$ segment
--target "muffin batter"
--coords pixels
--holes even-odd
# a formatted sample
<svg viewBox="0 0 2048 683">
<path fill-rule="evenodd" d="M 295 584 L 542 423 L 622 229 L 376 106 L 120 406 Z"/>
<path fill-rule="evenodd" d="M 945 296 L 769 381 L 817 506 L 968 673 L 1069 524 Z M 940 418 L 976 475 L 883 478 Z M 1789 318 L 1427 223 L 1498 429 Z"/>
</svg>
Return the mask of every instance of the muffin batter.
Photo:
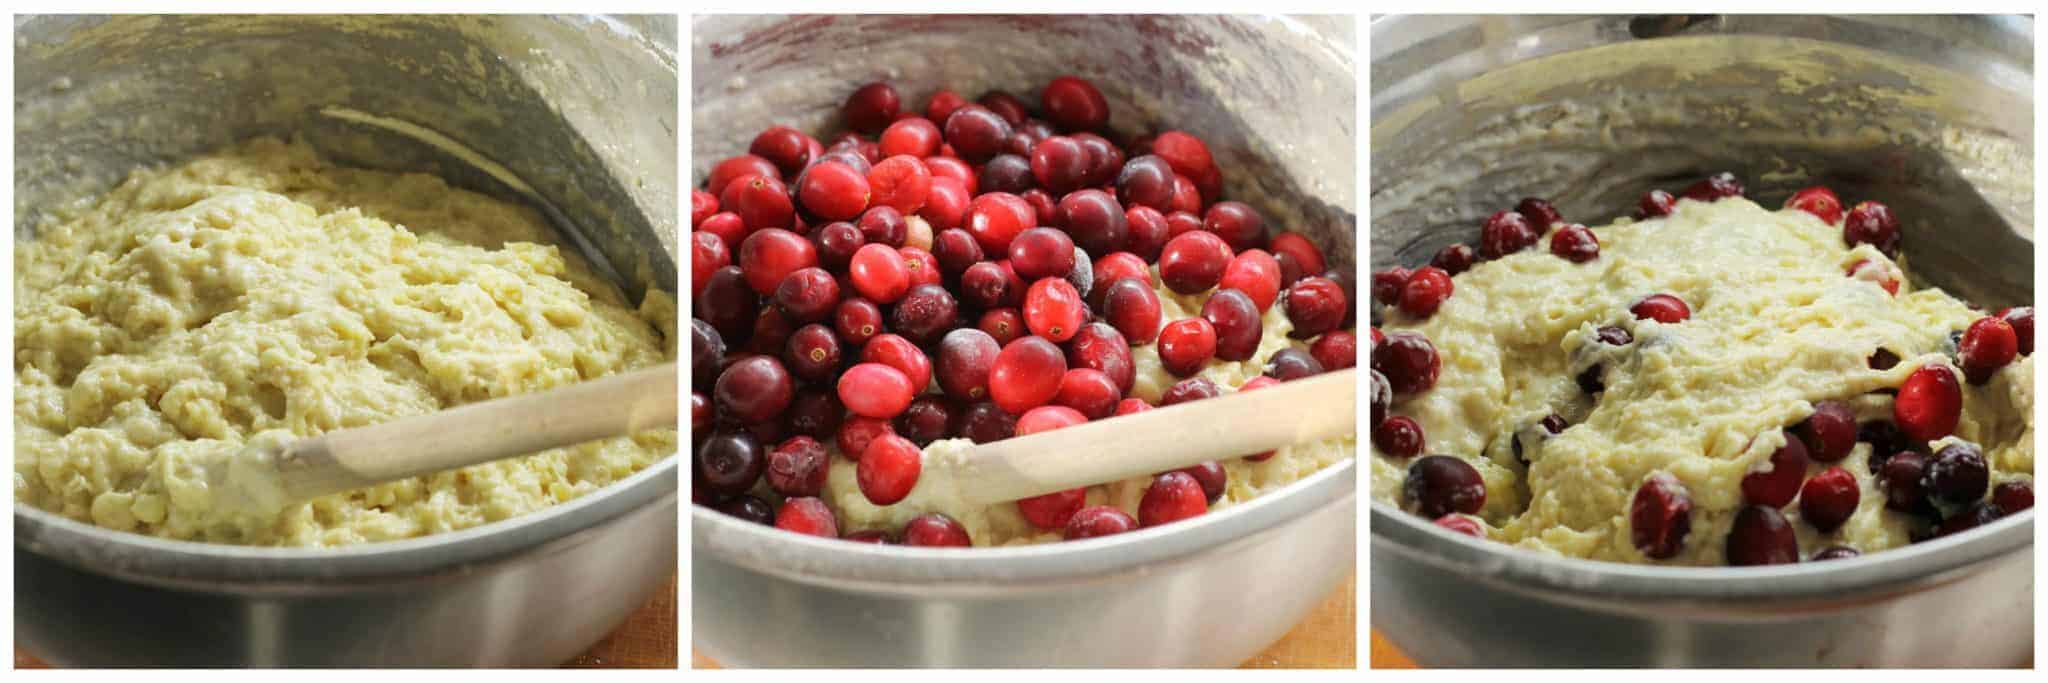
<svg viewBox="0 0 2048 683">
<path fill-rule="evenodd" d="M 977 506 L 961 501 L 949 484 L 949 471 L 963 461 L 974 444 L 969 440 L 958 438 L 933 442 L 923 450 L 923 469 L 917 485 L 906 499 L 889 506 L 875 506 L 860 492 L 856 478 L 856 462 L 835 453 L 822 497 L 838 516 L 842 533 L 870 529 L 895 532 L 918 514 L 939 511 L 962 524 L 976 546 L 1052 542 L 1062 540 L 1061 529 L 1042 530 L 1027 522 L 1014 503 Z M 1211 511 L 1237 504 L 1299 480 L 1327 466 L 1355 456 L 1355 436 L 1281 447 L 1274 457 L 1258 462 L 1237 458 L 1221 461 L 1228 478 L 1224 495 L 1208 507 Z M 1265 311 L 1260 344 L 1252 358 L 1238 362 L 1212 359 L 1197 373 L 1229 392 L 1260 375 L 1274 354 L 1290 346 L 1306 350 L 1307 343 L 1286 336 L 1293 328 L 1278 303 Z M 1157 405 L 1164 391 L 1180 379 L 1164 370 L 1154 343 L 1131 348 L 1136 371 L 1131 395 Z M 1152 477 L 1147 476 L 1089 487 L 1085 505 L 1112 505 L 1135 517 Z M 1156 269 L 1152 277 L 1165 321 L 1198 316 L 1209 292 L 1183 296 L 1159 284 Z"/>
<path fill-rule="evenodd" d="M 1872 281 L 1844 276 L 1849 266 L 1863 259 L 1891 262 L 1869 245 L 1845 247 L 1841 229 L 1795 208 L 1771 212 L 1739 196 L 1710 203 L 1682 200 L 1671 217 L 1599 227 L 1600 256 L 1581 265 L 1550 254 L 1547 235 L 1533 248 L 1477 265 L 1455 279 L 1455 293 L 1427 321 L 1392 312 L 1384 331 L 1416 330 L 1433 342 L 1443 363 L 1436 387 L 1395 404 L 1391 412 L 1416 418 L 1427 436 L 1426 453 L 1456 456 L 1476 466 L 1487 484 L 1481 529 L 1493 540 L 1573 557 L 1640 563 L 1651 561 L 1630 542 L 1629 501 L 1641 483 L 1655 473 L 1670 473 L 1691 493 L 1691 530 L 1671 564 L 1720 565 L 1735 513 L 1742 505 L 1741 477 L 1764 463 L 1819 400 L 1848 400 L 1860 422 L 1891 418 L 1891 394 L 1920 365 L 1945 363 L 1954 349 L 1950 336 L 1984 315 L 1938 289 L 1901 289 L 1895 297 Z M 1964 383 L 1962 417 L 1953 437 L 1981 445 L 1995 484 L 2032 475 L 2032 359 L 2026 355 L 1979 385 Z M 1856 512 L 1832 534 L 1800 522 L 1798 504 L 1783 509 L 1798 534 L 1802 557 L 1824 546 L 1845 545 L 1866 553 L 1907 545 L 1914 520 L 1888 509 L 1867 468 L 1870 444 L 1860 442 L 1840 463 L 1812 463 L 1809 475 L 1836 464 L 1850 470 L 1862 487 Z M 1635 300 L 1662 291 L 1689 303 L 1693 317 L 1675 326 L 1632 318 L 1627 309 Z M 1408 460 L 1390 457 L 1374 449 L 1371 495 L 1399 507 Z M 1573 379 L 1594 364 L 1604 365 L 1606 390 L 1596 405 Z M 1591 342 L 1596 328 L 1617 325 L 1631 331 L 1635 343 L 1620 348 Z M 1868 358 L 1881 347 L 1901 358 L 1888 370 L 1871 369 Z M 1535 424 L 1554 413 L 1570 426 L 1554 436 Z"/>
<path fill-rule="evenodd" d="M 255 545 L 330 546 L 400 539 L 470 527 L 542 509 L 614 483 L 674 451 L 674 430 L 657 430 L 338 494 L 291 506 L 275 517 L 220 513 L 205 466 L 255 440 L 286 439 L 437 411 L 454 405 L 559 386 L 665 361 L 673 356 L 674 299 L 652 288 L 637 311 L 575 255 L 558 248 L 544 219 L 528 208 L 450 187 L 437 177 L 336 168 L 303 143 L 264 138 L 163 170 L 142 170 L 104 196 L 60 211 L 15 253 L 15 495 L 18 502 L 112 529 L 170 538 Z"/>
</svg>

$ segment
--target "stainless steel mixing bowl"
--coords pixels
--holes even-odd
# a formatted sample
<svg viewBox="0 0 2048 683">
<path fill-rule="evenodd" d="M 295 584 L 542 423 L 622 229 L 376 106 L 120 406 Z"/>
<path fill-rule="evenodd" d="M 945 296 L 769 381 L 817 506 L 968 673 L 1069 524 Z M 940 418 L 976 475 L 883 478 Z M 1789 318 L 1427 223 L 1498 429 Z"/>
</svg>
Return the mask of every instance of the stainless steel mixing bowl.
<svg viewBox="0 0 2048 683">
<path fill-rule="evenodd" d="M 675 24 L 672 17 L 129 17 L 25 17 L 16 20 L 16 237 L 32 237 L 41 210 L 104 190 L 139 165 L 172 161 L 259 134 L 301 135 L 336 158 L 354 165 L 435 172 L 461 185 L 518 198 L 507 185 L 410 138 L 320 115 L 324 107 L 341 106 L 425 125 L 500 162 L 528 184 L 600 264 L 608 264 L 633 298 L 649 285 L 672 290 L 676 271 Z M 105 530 L 18 505 L 14 513 L 15 625 L 18 646 L 52 663 L 104 666 L 375 665 L 540 665 L 561 663 L 595 643 L 651 597 L 676 571 L 676 458 L 670 458 L 613 486 L 546 511 L 476 528 L 400 542 L 330 549 L 253 548 L 171 541 Z"/>
<path fill-rule="evenodd" d="M 1902 218 L 1906 259 L 1920 278 L 1992 307 L 2032 300 L 2032 25 L 2022 18 L 1687 17 L 1390 17 L 1373 22 L 1372 261 L 1375 268 L 1422 263 L 1445 243 L 1473 241 L 1483 216 L 1528 195 L 1554 197 L 1564 214 L 1591 224 L 1623 213 L 1649 187 L 1676 187 L 1713 171 L 1734 170 L 1767 206 L 1818 180 L 1850 199 L 1881 198 Z M 2006 666 L 2028 661 L 2033 643 L 2033 510 L 1957 536 L 1845 561 L 1745 569 L 1638 566 L 1562 559 L 1456 535 L 1375 500 L 1371 507 L 1372 626 L 1423 665 L 1538 666 Z"/>
<path fill-rule="evenodd" d="M 1355 466 L 1350 460 L 1245 504 L 1195 520 L 1087 542 L 966 550 L 883 547 L 808 538 L 752 524 L 693 505 L 691 598 L 694 645 L 720 664 L 746 666 L 1109 666 L 1236 665 L 1280 637 L 1351 572 L 1356 544 Z M 1351 19 L 1245 17 L 874 16 L 697 18 L 693 31 L 692 168 L 700 178 L 717 159 L 744 152 L 752 135 L 776 122 L 826 132 L 844 95 L 868 80 L 887 79 L 903 90 L 907 107 L 921 108 L 930 91 L 945 86 L 972 97 L 992 87 L 1029 97 L 1035 87 L 1065 72 L 1087 76 L 1103 89 L 1112 106 L 1111 125 L 1126 134 L 1165 122 L 1203 135 L 1222 162 L 1227 195 L 1257 199 L 1271 223 L 1309 233 L 1345 271 L 1353 266 L 1355 138 Z"/>
</svg>

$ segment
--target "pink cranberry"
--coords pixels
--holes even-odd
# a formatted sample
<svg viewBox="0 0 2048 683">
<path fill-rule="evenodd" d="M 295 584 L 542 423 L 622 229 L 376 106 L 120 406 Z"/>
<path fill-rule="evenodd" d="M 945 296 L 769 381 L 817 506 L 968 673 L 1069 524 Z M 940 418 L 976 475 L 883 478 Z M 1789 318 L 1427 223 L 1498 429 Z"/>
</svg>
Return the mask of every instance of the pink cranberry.
<svg viewBox="0 0 2048 683">
<path fill-rule="evenodd" d="M 1482 225 L 1480 254 L 1488 260 L 1497 259 L 1533 246 L 1540 237 L 1540 233 L 1525 216 L 1513 211 L 1502 211 L 1492 214 Z"/>
<path fill-rule="evenodd" d="M 1790 524 L 1776 507 L 1749 504 L 1739 511 L 1727 538 L 1725 551 L 1727 562 L 1732 566 L 1752 566 L 1795 563 L 1799 560 L 1797 538 Z"/>
<path fill-rule="evenodd" d="M 1222 239 L 1212 233 L 1197 231 L 1183 234 L 1168 241 L 1162 251 L 1159 262 L 1160 276 L 1163 283 L 1176 292 L 1183 294 L 1196 294 L 1216 286 L 1233 255 L 1232 250 Z"/>
<path fill-rule="evenodd" d="M 1661 190 L 1652 190 L 1644 195 L 1639 201 L 1638 208 L 1635 215 L 1638 220 L 1665 217 L 1671 215 L 1676 209 L 1677 199 L 1668 192 Z"/>
<path fill-rule="evenodd" d="M 1199 175 L 1214 165 L 1213 157 L 1203 141 L 1190 134 L 1175 129 L 1160 133 L 1153 141 L 1151 147 L 1152 153 L 1168 161 L 1176 173 L 1189 176 Z"/>
<path fill-rule="evenodd" d="M 1673 295 L 1660 293 L 1651 295 L 1639 300 L 1630 307 L 1631 314 L 1638 319 L 1651 319 L 1666 324 L 1676 324 L 1689 319 L 1691 312 L 1689 306 L 1681 299 Z"/>
<path fill-rule="evenodd" d="M 774 524 L 777 528 L 797 533 L 835 539 L 838 535 L 837 521 L 830 509 L 819 499 L 814 497 L 800 497 L 786 500 L 775 516 Z"/>
<path fill-rule="evenodd" d="M 1682 197 L 1703 202 L 1711 202 L 1723 198 L 1740 196 L 1745 192 L 1742 183 L 1730 172 L 1721 172 L 1696 182 L 1685 189 L 1682 193 Z"/>
<path fill-rule="evenodd" d="M 1395 266 L 1386 269 L 1373 272 L 1371 281 L 1372 287 L 1371 292 L 1373 302 L 1383 305 L 1399 305 L 1402 291 L 1413 273 L 1407 268 Z"/>
<path fill-rule="evenodd" d="M 1168 387 L 1162 394 L 1160 408 L 1190 401 L 1219 397 L 1222 393 L 1221 388 L 1207 378 L 1198 376 L 1183 379 Z"/>
<path fill-rule="evenodd" d="M 874 82 L 863 86 L 853 92 L 841 106 L 841 115 L 849 127 L 861 133 L 872 135 L 882 132 L 896 117 L 901 108 L 900 96 L 894 88 L 886 83 Z"/>
<path fill-rule="evenodd" d="M 1071 516 L 1065 528 L 1063 538 L 1069 541 L 1078 540 L 1127 532 L 1138 528 L 1138 522 L 1117 508 L 1105 505 L 1081 508 Z"/>
<path fill-rule="evenodd" d="M 1168 239 L 1190 232 L 1207 232 L 1204 228 L 1200 217 L 1193 213 L 1183 210 L 1174 210 L 1167 214 L 1166 218 L 1168 227 Z"/>
<path fill-rule="evenodd" d="M 879 303 L 893 303 L 901 299 L 908 293 L 911 284 L 909 270 L 901 252 L 884 244 L 870 243 L 857 250 L 849 264 L 849 273 L 854 289 L 862 296 Z"/>
<path fill-rule="evenodd" d="M 1405 459 L 1421 454 L 1425 447 L 1425 434 L 1420 424 L 1411 417 L 1399 415 L 1386 416 L 1372 432 L 1373 442 L 1383 453 L 1395 458 Z"/>
<path fill-rule="evenodd" d="M 1879 202 L 1865 201 L 1855 205 L 1847 212 L 1843 228 L 1844 241 L 1852 248 L 1859 244 L 1870 244 L 1887 256 L 1896 258 L 1900 237 L 1898 221 L 1887 206 Z"/>
<path fill-rule="evenodd" d="M 1964 332 L 1958 344 L 1958 360 L 1970 383 L 1981 385 L 1988 381 L 1994 373 L 2012 362 L 2018 356 L 2018 340 L 2017 333 L 2009 322 L 1999 317 L 1984 317 L 1973 322 Z"/>
<path fill-rule="evenodd" d="M 1115 192 L 1114 182 L 1125 162 L 1125 156 L 1122 150 L 1109 140 L 1097 134 L 1089 132 L 1077 132 L 1070 135 L 1089 151 L 1091 160 L 1091 168 L 1084 184 L 1091 187 L 1098 187 L 1107 192 Z"/>
<path fill-rule="evenodd" d="M 1788 504 L 1797 496 L 1804 479 L 1810 458 L 1806 446 L 1798 438 L 1788 438 L 1785 444 L 1774 451 L 1765 462 L 1747 472 L 1741 480 L 1741 487 L 1746 501 L 1753 504 L 1779 508 Z"/>
<path fill-rule="evenodd" d="M 1064 195 L 1082 187 L 1092 169 L 1090 154 L 1086 148 L 1075 139 L 1063 136 L 1052 136 L 1037 143 L 1031 150 L 1027 168 L 1037 184 L 1055 195 Z"/>
<path fill-rule="evenodd" d="M 1335 330 L 1323 334 L 1311 344 L 1309 352 L 1326 372 L 1355 367 L 1357 358 L 1356 345 L 1356 335 L 1349 331 Z"/>
<path fill-rule="evenodd" d="M 851 298 L 840 301 L 834 313 L 834 329 L 842 339 L 853 345 L 862 345 L 882 332 L 883 320 L 879 307 L 871 301 L 860 298 Z"/>
<path fill-rule="evenodd" d="M 1653 559 L 1668 559 L 1678 554 L 1690 529 L 1690 515 L 1693 507 L 1687 489 L 1671 473 L 1659 472 L 1644 480 L 1631 500 L 1630 509 L 1631 541 L 1638 550 Z"/>
<path fill-rule="evenodd" d="M 1844 208 L 1836 193 L 1824 186 L 1812 186 L 1797 191 L 1786 200 L 1783 208 L 1795 208 L 1811 214 L 1830 225 L 1835 225 L 1843 219 Z"/>
<path fill-rule="evenodd" d="M 931 192 L 933 178 L 928 169 L 918 157 L 907 155 L 889 156 L 875 165 L 867 174 L 866 181 L 874 205 L 891 207 L 904 214 L 915 213 L 925 205 Z"/>
<path fill-rule="evenodd" d="M 1208 320 L 1201 318 L 1190 318 L 1171 322 L 1161 329 L 1158 339 L 1158 351 L 1162 365 L 1167 371 L 1176 376 L 1185 377 L 1199 371 L 1202 365 L 1215 355 L 1217 344 L 1217 332 Z"/>
<path fill-rule="evenodd" d="M 1917 442 L 1929 442 L 1952 434 L 1959 420 L 1962 404 L 1961 390 L 1955 374 L 1944 366 L 1927 365 L 1914 370 L 1901 386 L 1894 402 L 1894 421 L 1908 437 Z"/>
<path fill-rule="evenodd" d="M 1064 342 L 1074 336 L 1087 319 L 1088 310 L 1079 293 L 1070 282 L 1056 277 L 1045 277 L 1033 283 L 1026 295 L 1023 313 L 1026 324 L 1033 333 L 1055 342 Z"/>
<path fill-rule="evenodd" d="M 1854 447 L 1859 432 L 1853 411 L 1846 402 L 1829 400 L 1816 403 L 1812 414 L 1794 428 L 1794 432 L 1803 443 L 1811 458 L 1823 462 L 1836 462 L 1846 457 Z"/>
<path fill-rule="evenodd" d="M 1998 311 L 1997 316 L 2007 321 L 2013 328 L 2016 336 L 2017 346 L 2017 353 L 2022 356 L 2030 356 L 2033 345 L 2033 310 L 2031 306 L 2017 306 Z"/>
<path fill-rule="evenodd" d="M 1430 266 L 1416 270 L 1408 279 L 1401 292 L 1400 305 L 1401 310 L 1410 315 L 1425 318 L 1433 315 L 1443 302 L 1451 296 L 1453 288 L 1453 282 L 1449 274 L 1440 269 Z"/>
<path fill-rule="evenodd" d="M 1387 334 L 1384 342 L 1373 345 L 1371 368 L 1388 378 L 1390 386 L 1395 394 L 1403 396 L 1418 394 L 1433 387 L 1441 367 L 1441 360 L 1432 344 L 1420 333 L 1404 331 Z"/>
<path fill-rule="evenodd" d="M 706 192 L 720 198 L 721 207 L 724 205 L 724 191 L 733 181 L 752 176 L 761 176 L 778 180 L 783 177 L 775 163 L 758 155 L 747 154 L 724 159 L 713 166 L 706 183 Z M 724 207 L 729 211 L 731 207 Z"/>
<path fill-rule="evenodd" d="M 1020 415 L 1033 408 L 1050 403 L 1057 393 L 1066 368 L 1065 358 L 1058 346 L 1042 337 L 1026 336 L 1008 344 L 998 355 L 989 375 L 990 396 L 999 407 L 1012 414 Z"/>
<path fill-rule="evenodd" d="M 1193 477 L 1182 471 L 1173 471 L 1156 475 L 1141 499 L 1138 518 L 1142 527 L 1152 527 L 1201 515 L 1208 511 L 1208 501 L 1200 483 Z"/>
<path fill-rule="evenodd" d="M 1800 509 L 1804 520 L 1818 530 L 1824 532 L 1832 532 L 1846 522 L 1856 510 L 1860 495 L 1860 487 L 1854 475 L 1839 466 L 1833 466 L 1806 481 L 1799 496 Z"/>
<path fill-rule="evenodd" d="M 1403 485 L 1403 491 L 1406 503 L 1421 516 L 1433 519 L 1452 513 L 1477 514 L 1484 506 L 1487 492 L 1483 478 L 1472 465 L 1455 457 L 1440 455 L 1429 455 L 1415 460 L 1408 468 Z"/>
<path fill-rule="evenodd" d="M 928 547 L 968 547 L 972 545 L 971 538 L 965 528 L 956 521 L 941 513 L 931 512 L 922 514 L 910 520 L 906 525 L 903 532 L 903 542 L 905 546 Z"/>
<path fill-rule="evenodd" d="M 789 192 L 782 182 L 772 177 L 764 176 L 749 176 L 735 180 L 727 185 L 720 199 L 721 206 L 738 215 L 749 230 L 757 230 L 765 228 L 786 228 L 791 226 L 794 218 L 794 209 Z"/>
<path fill-rule="evenodd" d="M 873 504 L 882 506 L 891 505 L 904 499 L 915 487 L 921 474 L 922 454 L 916 444 L 901 436 L 886 434 L 874 438 L 867 446 L 857 464 L 856 473 L 857 484 L 864 497 Z"/>
<path fill-rule="evenodd" d="M 908 407 L 914 394 L 911 382 L 901 371 L 882 363 L 864 362 L 853 366 L 841 374 L 837 382 L 838 395 L 842 404 L 855 414 L 877 418 L 892 418 L 901 413 Z"/>
<path fill-rule="evenodd" d="M 1577 224 L 1568 224 L 1557 229 L 1551 236 L 1551 250 L 1554 255 L 1575 263 L 1584 263 L 1599 257 L 1599 242 L 1593 231 L 1585 226 Z"/>
<path fill-rule="evenodd" d="M 948 156 L 928 156 L 923 159 L 935 179 L 947 178 L 957 181 L 970 197 L 980 194 L 978 175 L 972 166 L 962 160 Z"/>
</svg>

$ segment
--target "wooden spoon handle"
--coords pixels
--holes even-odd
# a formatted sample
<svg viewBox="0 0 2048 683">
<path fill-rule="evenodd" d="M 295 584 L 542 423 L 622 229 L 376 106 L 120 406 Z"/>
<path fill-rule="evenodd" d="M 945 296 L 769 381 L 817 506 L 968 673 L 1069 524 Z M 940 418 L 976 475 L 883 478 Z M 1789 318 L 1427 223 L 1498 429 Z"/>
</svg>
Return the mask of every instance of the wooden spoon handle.
<svg viewBox="0 0 2048 683">
<path fill-rule="evenodd" d="M 1178 469 L 1208 461 L 1244 456 L 1299 443 L 1328 439 L 1356 433 L 1357 372 L 1347 369 L 1257 389 L 974 446 L 957 472 L 959 492 L 970 503 L 989 504 Z"/>
<path fill-rule="evenodd" d="M 452 469 L 655 428 L 675 428 L 679 417 L 677 364 L 669 363 L 543 391 L 464 405 L 451 409 L 370 426 L 340 430 L 285 445 L 276 465 L 287 493 L 296 501 L 442 470 Z"/>
</svg>

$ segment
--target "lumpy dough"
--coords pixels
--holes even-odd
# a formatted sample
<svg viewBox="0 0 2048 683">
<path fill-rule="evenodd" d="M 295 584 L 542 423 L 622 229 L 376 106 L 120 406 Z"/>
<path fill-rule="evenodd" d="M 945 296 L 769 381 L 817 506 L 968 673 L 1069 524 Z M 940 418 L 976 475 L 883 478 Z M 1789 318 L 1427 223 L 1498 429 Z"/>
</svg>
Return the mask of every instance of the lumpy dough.
<svg viewBox="0 0 2048 683">
<path fill-rule="evenodd" d="M 676 449 L 675 431 L 657 430 L 342 493 L 291 506 L 276 516 L 221 513 L 205 472 L 211 463 L 256 440 L 281 440 L 437 411 L 449 406 L 565 385 L 673 358 L 674 299 L 653 289 L 636 310 L 574 254 L 557 247 L 547 223 L 529 208 L 453 188 L 434 176 L 337 168 L 303 143 L 264 138 L 166 169 L 140 171 L 106 195 L 59 211 L 15 251 L 15 500 L 99 526 L 168 538 L 255 545 L 332 546 L 417 537 L 515 517 L 584 495 L 642 469 Z"/>
<path fill-rule="evenodd" d="M 1690 531 L 1672 564 L 1723 565 L 1726 536 L 1743 501 L 1739 480 L 1785 442 L 1784 429 L 1805 419 L 1819 400 L 1847 400 L 1863 421 L 1891 418 L 1891 390 L 1921 364 L 1948 363 L 1952 334 L 1984 315 L 1938 289 L 1902 289 L 1895 298 L 1873 282 L 1843 275 L 1857 260 L 1886 258 L 1870 246 L 1846 247 L 1840 229 L 1794 208 L 1770 212 L 1743 198 L 1708 203 L 1683 199 L 1671 217 L 1599 227 L 1600 256 L 1580 265 L 1549 254 L 1547 235 L 1535 248 L 1476 266 L 1456 278 L 1453 296 L 1427 321 L 1393 313 L 1383 331 L 1418 330 L 1436 346 L 1443 365 L 1435 388 L 1395 404 L 1391 412 L 1415 417 L 1425 430 L 1427 453 L 1457 456 L 1475 465 L 1487 483 L 1487 500 L 1478 517 L 1493 540 L 1568 556 L 1632 563 L 1652 562 L 1632 545 L 1626 508 L 1638 485 L 1654 473 L 1668 472 L 1686 486 L 1694 506 Z M 1981 444 L 1993 471 L 1992 484 L 2032 476 L 2032 357 L 2021 357 L 1982 385 L 1964 384 L 1963 415 L 1953 437 Z M 1868 470 L 1869 443 L 1861 443 L 1840 463 L 1813 463 L 1809 475 L 1838 464 L 1861 482 L 1858 510 L 1841 528 L 1827 535 L 1800 521 L 1796 503 L 1783 509 L 1798 535 L 1803 557 L 1830 545 L 1845 545 L 1866 553 L 1907 545 L 1912 519 L 1888 509 Z M 1675 326 L 1633 319 L 1626 309 L 1637 299 L 1663 291 L 1689 303 L 1693 317 Z M 1371 487 L 1373 498 L 1400 506 L 1407 463 L 1374 450 Z M 1573 377 L 1596 362 L 1604 365 L 1606 390 L 1596 405 L 1578 388 Z M 1588 345 L 1596 327 L 1627 327 L 1636 343 L 1621 348 Z M 1867 358 L 1881 347 L 1903 359 L 1888 371 L 1870 369 Z M 1532 425 L 1555 412 L 1571 426 L 1553 437 Z M 1526 469 L 1513 452 L 1519 438 Z"/>
<path fill-rule="evenodd" d="M 838 516 L 843 532 L 872 529 L 894 533 L 919 514 L 936 511 L 959 521 L 977 546 L 1012 545 L 1061 541 L 1062 529 L 1038 529 L 1025 519 L 1014 503 L 975 505 L 960 499 L 952 482 L 952 472 L 971 454 L 972 441 L 959 438 L 935 441 L 924 449 L 920 480 L 907 498 L 889 506 L 875 506 L 859 490 L 853 460 L 834 454 L 822 497 Z M 1213 511 L 1246 501 L 1299 480 L 1323 468 L 1356 456 L 1356 436 L 1291 445 L 1277 450 L 1273 458 L 1257 462 L 1236 458 L 1221 461 L 1228 479 L 1225 494 L 1209 507 Z M 1262 373 L 1272 355 L 1289 346 L 1306 349 L 1307 343 L 1286 336 L 1293 329 L 1277 302 L 1263 316 L 1261 342 L 1250 360 L 1239 362 L 1212 359 L 1197 373 L 1230 392 Z M 1154 343 L 1132 347 L 1136 371 L 1131 394 L 1156 405 L 1164 391 L 1180 379 L 1163 369 Z M 1140 502 L 1152 477 L 1140 477 L 1088 487 L 1086 505 L 1113 505 L 1136 519 Z M 1159 285 L 1156 271 L 1152 278 L 1162 305 L 1162 321 L 1196 317 L 1210 293 L 1180 295 Z"/>
</svg>

